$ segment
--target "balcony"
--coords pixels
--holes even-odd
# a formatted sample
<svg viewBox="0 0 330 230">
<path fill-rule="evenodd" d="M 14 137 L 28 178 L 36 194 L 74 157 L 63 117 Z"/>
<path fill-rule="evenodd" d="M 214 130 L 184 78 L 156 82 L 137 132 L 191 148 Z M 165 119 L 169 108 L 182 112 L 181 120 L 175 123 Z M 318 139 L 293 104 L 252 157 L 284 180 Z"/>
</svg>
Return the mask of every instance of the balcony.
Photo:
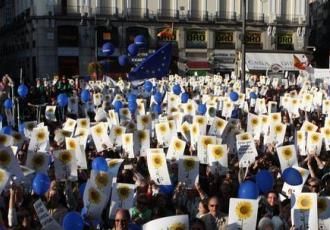
<svg viewBox="0 0 330 230">
<path fill-rule="evenodd" d="M 171 20 L 169 21 L 174 20 L 178 20 L 179 18 L 179 11 L 175 10 L 165 9 L 161 9 L 157 11 L 157 15 L 156 16 L 157 20 L 161 21 L 162 20 L 166 21 Z"/>
<path fill-rule="evenodd" d="M 147 20 L 149 17 L 149 13 L 148 9 L 144 8 L 127 8 L 123 13 L 123 17 L 127 19 L 128 20 Z"/>
<path fill-rule="evenodd" d="M 206 11 L 188 11 L 187 17 L 188 21 L 201 22 L 208 21 L 208 12 Z"/>
<path fill-rule="evenodd" d="M 218 22 L 227 21 L 236 21 L 236 12 L 219 11 L 217 11 L 215 16 L 215 20 Z"/>
<path fill-rule="evenodd" d="M 276 22 L 282 24 L 287 24 L 291 25 L 302 24 L 304 23 L 305 16 L 301 15 L 285 14 L 281 14 L 276 17 Z"/>
<path fill-rule="evenodd" d="M 117 18 L 119 14 L 118 13 L 118 8 L 116 7 L 96 7 L 98 8 L 94 8 L 93 7 L 94 15 L 99 16 L 110 16 L 114 18 Z"/>
<path fill-rule="evenodd" d="M 246 16 L 246 21 L 249 22 L 257 22 L 264 23 L 265 21 L 265 17 L 263 13 L 247 13 Z M 242 18 L 242 17 L 243 16 L 239 17 Z"/>
</svg>

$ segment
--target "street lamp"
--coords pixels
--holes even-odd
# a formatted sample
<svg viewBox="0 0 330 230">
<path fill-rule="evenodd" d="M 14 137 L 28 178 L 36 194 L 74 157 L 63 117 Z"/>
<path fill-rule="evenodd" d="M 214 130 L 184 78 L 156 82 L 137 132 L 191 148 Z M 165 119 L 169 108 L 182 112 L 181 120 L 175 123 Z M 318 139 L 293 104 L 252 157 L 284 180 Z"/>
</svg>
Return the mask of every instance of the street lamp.
<svg viewBox="0 0 330 230">
<path fill-rule="evenodd" d="M 244 93 L 246 92 L 246 88 L 245 71 L 245 57 L 246 53 L 245 48 L 245 40 L 246 22 L 246 0 L 242 0 L 242 4 L 241 8 L 242 14 L 242 31 L 241 46 L 242 52 L 241 69 L 241 74 L 242 86 L 241 92 Z"/>
</svg>

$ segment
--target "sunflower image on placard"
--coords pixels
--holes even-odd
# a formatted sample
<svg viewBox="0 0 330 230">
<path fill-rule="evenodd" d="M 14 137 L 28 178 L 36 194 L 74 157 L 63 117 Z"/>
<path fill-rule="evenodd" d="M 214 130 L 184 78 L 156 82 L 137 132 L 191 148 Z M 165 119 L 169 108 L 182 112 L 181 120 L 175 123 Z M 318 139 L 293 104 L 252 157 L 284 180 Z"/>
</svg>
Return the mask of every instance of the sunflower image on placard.
<svg viewBox="0 0 330 230">
<path fill-rule="evenodd" d="M 284 147 L 283 149 L 282 147 L 281 154 L 281 155 L 285 160 L 290 161 L 293 156 L 293 152 L 291 148 L 289 147 Z"/>
<path fill-rule="evenodd" d="M 242 202 L 238 202 L 235 208 L 235 213 L 237 217 L 241 222 L 241 229 L 245 229 L 243 227 L 243 224 L 244 220 L 248 219 L 253 216 L 253 205 L 248 201 L 240 201 Z"/>
<path fill-rule="evenodd" d="M 118 186 L 117 189 L 117 193 L 120 200 L 120 202 L 119 206 L 122 207 L 122 202 L 124 202 L 128 197 L 129 199 L 130 193 L 130 188 L 128 186 L 124 185 L 120 186 Z"/>
<path fill-rule="evenodd" d="M 311 95 L 307 94 L 307 96 L 306 94 L 304 98 L 306 102 L 312 101 L 310 100 L 312 99 Z"/>
<path fill-rule="evenodd" d="M 301 210 L 310 210 L 312 208 L 313 204 L 313 200 L 310 195 L 306 194 L 301 194 L 303 195 L 299 195 L 299 196 L 296 202 L 297 202 L 297 208 Z"/>
<path fill-rule="evenodd" d="M 249 133 L 243 133 L 245 134 L 241 134 L 239 138 L 241 140 L 249 140 L 250 138 L 250 137 Z"/>
<path fill-rule="evenodd" d="M 187 105 L 186 109 L 188 113 L 192 112 L 193 108 L 192 104 L 187 104 Z"/>
<path fill-rule="evenodd" d="M 144 127 L 148 125 L 150 121 L 150 117 L 147 115 L 143 116 L 141 116 L 141 122 Z"/>
<path fill-rule="evenodd" d="M 160 154 L 154 153 L 151 158 L 151 162 L 152 166 L 156 169 L 158 169 L 162 167 L 164 163 L 162 158 Z"/>
<path fill-rule="evenodd" d="M 71 155 L 70 151 L 69 151 L 63 150 L 65 151 L 61 151 L 59 154 L 59 157 L 58 157 L 61 162 L 65 165 L 69 164 L 70 163 L 72 159 L 72 155 Z"/>
<path fill-rule="evenodd" d="M 213 147 L 211 150 L 211 153 L 214 158 L 214 159 L 219 160 L 223 157 L 225 153 L 224 154 L 224 150 L 222 146 L 215 146 L 217 147 Z"/>
<path fill-rule="evenodd" d="M 313 125 L 309 124 L 307 125 L 306 126 L 306 131 L 309 132 L 313 131 Z"/>
<path fill-rule="evenodd" d="M 186 228 L 185 224 L 181 223 L 173 223 L 175 224 L 171 224 L 168 229 L 169 230 L 185 230 Z"/>
<path fill-rule="evenodd" d="M 231 103 L 230 102 L 226 102 L 225 105 L 225 106 L 228 110 L 231 106 Z"/>
<path fill-rule="evenodd" d="M 258 126 L 259 122 L 258 118 L 255 117 L 251 119 L 251 125 L 254 129 L 255 128 Z"/>
<path fill-rule="evenodd" d="M 0 144 L 6 146 L 8 145 L 9 138 L 5 135 L 0 134 Z"/>
<path fill-rule="evenodd" d="M 318 134 L 319 133 L 315 133 L 311 134 L 311 135 L 310 139 L 312 144 L 318 144 L 320 139 L 320 138 Z"/>
<path fill-rule="evenodd" d="M 118 137 L 122 135 L 123 133 L 122 128 L 120 127 L 115 127 L 114 130 L 115 137 Z"/>
<path fill-rule="evenodd" d="M 122 108 L 122 113 L 124 116 L 128 116 L 129 112 L 128 109 L 124 108 L 123 110 Z"/>
<path fill-rule="evenodd" d="M 262 124 L 265 125 L 268 123 L 268 117 L 267 116 L 263 116 L 261 120 Z"/>
<path fill-rule="evenodd" d="M 79 136 L 85 136 L 86 134 L 85 130 L 79 130 L 78 135 Z"/>
<path fill-rule="evenodd" d="M 10 165 L 11 161 L 11 157 L 9 152 L 6 150 L 0 150 L 0 165 L 2 168 L 6 168 Z"/>
<path fill-rule="evenodd" d="M 193 124 L 191 127 L 191 131 L 193 136 L 197 136 L 198 134 L 198 128 L 197 124 Z"/>
<path fill-rule="evenodd" d="M 84 120 L 80 120 L 79 123 L 80 127 L 83 128 L 87 128 L 87 125 L 88 123 L 86 119 L 82 119 Z"/>
<path fill-rule="evenodd" d="M 271 117 L 273 122 L 277 122 L 281 119 L 280 118 L 279 114 L 272 114 Z"/>
<path fill-rule="evenodd" d="M 108 167 L 111 168 L 115 167 L 119 162 L 117 159 L 110 159 L 112 160 L 108 161 Z"/>
<path fill-rule="evenodd" d="M 282 134 L 283 128 L 281 124 L 277 124 L 277 126 L 276 124 L 274 128 L 275 138 L 277 137 L 277 136 Z"/>
<path fill-rule="evenodd" d="M 37 143 L 44 143 L 46 141 L 47 135 L 45 131 L 46 130 L 41 129 L 43 130 L 39 130 L 37 131 L 35 136 L 36 138 Z"/>
<path fill-rule="evenodd" d="M 207 149 L 207 146 L 213 142 L 211 138 L 207 136 L 204 136 L 204 138 L 203 136 L 201 140 L 203 148 Z"/>
<path fill-rule="evenodd" d="M 101 195 L 100 193 L 96 188 L 90 187 L 88 191 L 88 201 L 92 204 L 99 204 L 101 201 Z"/>
<path fill-rule="evenodd" d="M 76 142 L 72 139 L 68 141 L 67 144 L 67 148 L 70 150 L 75 150 L 77 147 Z"/>
<path fill-rule="evenodd" d="M 124 142 L 124 145 L 128 145 L 132 144 L 132 137 L 129 135 L 125 135 L 123 142 Z"/>
<path fill-rule="evenodd" d="M 45 111 L 48 113 L 54 113 L 54 109 L 53 108 L 49 108 Z"/>
<path fill-rule="evenodd" d="M 296 105 L 298 102 L 298 100 L 297 99 L 293 99 L 292 101 L 292 105 Z"/>
<path fill-rule="evenodd" d="M 95 184 L 96 184 L 98 188 L 102 189 L 106 187 L 109 183 L 109 177 L 108 173 L 104 172 L 98 172 L 95 177 Z"/>
<path fill-rule="evenodd" d="M 44 154 L 37 153 L 36 152 L 32 158 L 32 168 L 36 170 L 40 169 L 44 164 L 45 163 L 45 159 L 43 155 Z"/>
<path fill-rule="evenodd" d="M 159 126 L 158 127 L 161 134 L 161 135 L 165 135 L 168 130 L 167 129 L 166 125 L 164 124 L 159 124 Z"/>
<path fill-rule="evenodd" d="M 178 111 L 177 108 L 173 107 L 170 109 L 170 113 L 173 113 Z"/>
<path fill-rule="evenodd" d="M 201 126 L 205 124 L 206 120 L 204 117 L 198 117 L 196 120 L 197 123 Z"/>
<path fill-rule="evenodd" d="M 70 127 L 74 126 L 74 121 L 73 120 L 69 120 L 68 123 L 69 128 Z"/>
<path fill-rule="evenodd" d="M 330 103 L 327 99 L 325 102 L 324 100 L 324 105 L 327 106 L 329 106 L 330 104 Z"/>
<path fill-rule="evenodd" d="M 168 125 L 169 123 L 169 129 L 172 130 L 173 130 L 174 127 L 172 121 L 171 123 L 169 119 Z"/>
<path fill-rule="evenodd" d="M 225 122 L 222 120 L 217 120 L 216 123 L 216 128 L 218 129 L 222 129 L 224 126 Z"/>
<path fill-rule="evenodd" d="M 183 166 L 186 172 L 188 172 L 194 169 L 195 165 L 195 162 L 193 158 L 185 158 L 187 159 L 183 159 Z"/>
<path fill-rule="evenodd" d="M 321 198 L 319 197 L 317 201 L 318 213 L 319 215 L 326 211 L 327 211 L 328 207 L 328 203 L 326 198 Z"/>
<path fill-rule="evenodd" d="M 302 132 L 297 132 L 297 138 L 298 142 L 304 141 L 303 140 L 303 136 Z"/>
<path fill-rule="evenodd" d="M 326 139 L 330 139 L 330 128 L 324 128 L 324 135 Z"/>
<path fill-rule="evenodd" d="M 181 128 L 182 128 L 183 134 L 186 136 L 188 136 L 190 131 L 189 126 L 188 124 L 183 124 Z"/>
<path fill-rule="evenodd" d="M 145 141 L 147 137 L 146 133 L 142 130 L 137 132 L 137 136 L 139 140 L 141 143 Z"/>
<path fill-rule="evenodd" d="M 175 152 L 181 152 L 183 150 L 183 146 L 184 146 L 182 142 L 179 140 L 175 140 L 173 144 Z"/>
<path fill-rule="evenodd" d="M 103 126 L 99 125 L 94 129 L 94 131 L 96 135 L 96 136 L 101 137 L 104 133 L 105 132 Z"/>
</svg>

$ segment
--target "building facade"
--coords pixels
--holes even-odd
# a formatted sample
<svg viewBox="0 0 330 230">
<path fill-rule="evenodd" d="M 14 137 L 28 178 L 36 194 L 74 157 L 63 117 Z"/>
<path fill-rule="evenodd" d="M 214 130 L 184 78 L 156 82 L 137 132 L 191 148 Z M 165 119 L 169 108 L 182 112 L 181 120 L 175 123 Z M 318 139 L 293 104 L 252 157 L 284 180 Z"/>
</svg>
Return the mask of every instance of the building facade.
<svg viewBox="0 0 330 230">
<path fill-rule="evenodd" d="M 241 31 L 242 22 L 241 11 L 241 0 L 50 0 L 44 1 L 30 0 L 0 0 L 0 73 L 9 73 L 16 77 L 22 67 L 24 78 L 31 81 L 36 77 L 46 77 L 55 74 L 76 75 L 87 75 L 87 64 L 96 59 L 100 60 L 105 58 L 101 51 L 102 44 L 109 41 L 117 48 L 110 58 L 109 72 L 117 72 L 120 68 L 117 62 L 117 57 L 127 52 L 127 46 L 134 41 L 136 35 L 141 34 L 145 36 L 147 45 L 132 62 L 137 62 L 159 47 L 165 42 L 171 41 L 174 45 L 173 54 L 173 70 L 182 73 L 186 73 L 192 70 L 207 70 L 213 72 L 221 72 L 237 70 L 242 40 Z M 308 5 L 307 0 L 246 0 L 246 20 L 247 24 L 245 40 L 247 52 L 270 53 L 301 53 L 305 51 L 307 44 L 305 37 L 308 26 Z M 164 28 L 173 29 L 173 37 L 157 36 Z"/>
</svg>

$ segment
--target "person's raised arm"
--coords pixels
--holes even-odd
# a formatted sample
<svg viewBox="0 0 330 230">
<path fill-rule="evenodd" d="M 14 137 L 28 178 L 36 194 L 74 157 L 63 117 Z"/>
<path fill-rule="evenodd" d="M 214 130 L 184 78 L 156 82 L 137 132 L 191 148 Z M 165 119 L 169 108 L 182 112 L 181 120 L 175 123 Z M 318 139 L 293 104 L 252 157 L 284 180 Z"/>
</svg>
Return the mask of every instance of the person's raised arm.
<svg viewBox="0 0 330 230">
<path fill-rule="evenodd" d="M 13 227 L 17 225 L 18 223 L 16 210 L 15 206 L 16 200 L 16 189 L 15 185 L 12 185 L 12 187 L 10 189 L 9 209 L 8 210 L 8 223 L 9 227 Z"/>
</svg>

